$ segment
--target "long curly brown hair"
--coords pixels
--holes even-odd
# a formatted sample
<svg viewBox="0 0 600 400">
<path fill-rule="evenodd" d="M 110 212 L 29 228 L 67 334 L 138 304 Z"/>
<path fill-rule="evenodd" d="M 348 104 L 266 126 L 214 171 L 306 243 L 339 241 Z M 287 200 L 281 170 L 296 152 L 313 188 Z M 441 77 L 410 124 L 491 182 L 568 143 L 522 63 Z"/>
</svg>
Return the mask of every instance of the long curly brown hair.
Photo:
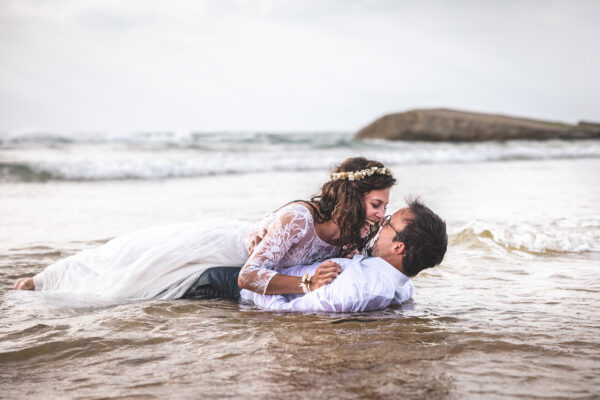
<svg viewBox="0 0 600 400">
<path fill-rule="evenodd" d="M 393 176 L 374 174 L 363 179 L 351 181 L 347 180 L 334 180 L 326 182 L 321 188 L 320 193 L 311 197 L 311 202 L 318 207 L 315 217 L 316 223 L 322 223 L 331 220 L 339 226 L 340 236 L 335 244 L 340 247 L 339 256 L 344 256 L 355 250 L 361 251 L 365 246 L 377 233 L 380 224 L 373 225 L 365 238 L 361 237 L 361 229 L 366 223 L 366 210 L 364 198 L 369 191 L 392 188 L 396 181 Z M 381 168 L 385 167 L 381 162 L 360 157 L 345 159 L 333 172 L 343 172 L 358 171 L 374 167 Z"/>
</svg>

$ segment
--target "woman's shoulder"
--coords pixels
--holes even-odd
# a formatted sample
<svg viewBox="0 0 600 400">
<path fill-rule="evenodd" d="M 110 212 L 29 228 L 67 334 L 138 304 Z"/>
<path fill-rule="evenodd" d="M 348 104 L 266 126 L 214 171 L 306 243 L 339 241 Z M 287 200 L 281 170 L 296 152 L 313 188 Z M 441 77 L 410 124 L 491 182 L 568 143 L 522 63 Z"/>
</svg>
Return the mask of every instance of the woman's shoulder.
<svg viewBox="0 0 600 400">
<path fill-rule="evenodd" d="M 295 201 L 286 204 L 265 217 L 261 221 L 258 226 L 258 229 L 264 229 L 274 223 L 281 226 L 294 226 L 303 230 L 308 229 L 315 229 L 315 223 L 314 216 L 310 209 L 310 205 L 300 201 Z"/>
<path fill-rule="evenodd" d="M 312 221 L 314 220 L 314 213 L 315 211 L 310 203 L 303 201 L 294 201 L 285 205 L 275 212 L 283 217 L 284 216 L 290 217 L 293 219 L 301 219 L 305 220 L 308 219 Z"/>
</svg>

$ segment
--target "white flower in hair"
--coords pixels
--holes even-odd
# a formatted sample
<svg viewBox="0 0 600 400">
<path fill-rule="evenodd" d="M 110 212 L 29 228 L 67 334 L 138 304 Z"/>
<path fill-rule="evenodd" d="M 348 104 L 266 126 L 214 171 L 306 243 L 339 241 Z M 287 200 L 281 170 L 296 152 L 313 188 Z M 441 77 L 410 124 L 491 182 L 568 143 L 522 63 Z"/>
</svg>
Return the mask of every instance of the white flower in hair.
<svg viewBox="0 0 600 400">
<path fill-rule="evenodd" d="M 372 167 L 370 168 L 358 171 L 354 171 L 334 173 L 330 173 L 330 181 L 345 180 L 353 181 L 360 180 L 375 174 L 392 176 L 391 168 L 387 167 Z"/>
</svg>

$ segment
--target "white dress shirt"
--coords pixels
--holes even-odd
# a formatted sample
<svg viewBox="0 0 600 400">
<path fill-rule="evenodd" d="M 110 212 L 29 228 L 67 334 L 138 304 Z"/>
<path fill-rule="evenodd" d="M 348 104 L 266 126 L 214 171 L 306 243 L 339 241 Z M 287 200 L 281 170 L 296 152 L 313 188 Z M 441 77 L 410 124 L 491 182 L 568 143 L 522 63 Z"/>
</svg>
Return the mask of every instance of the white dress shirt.
<svg viewBox="0 0 600 400">
<path fill-rule="evenodd" d="M 241 298 L 243 302 L 252 304 L 263 309 L 277 311 L 321 312 L 356 312 L 380 309 L 387 307 L 392 304 L 399 304 L 411 298 L 414 288 L 409 278 L 384 260 L 378 257 L 365 258 L 361 255 L 356 255 L 353 259 L 335 258 L 331 260 L 341 265 L 343 272 L 330 284 L 304 295 L 261 295 L 245 289 L 241 291 Z M 280 274 L 296 276 L 302 276 L 307 272 L 311 277 L 323 261 L 308 265 L 298 265 L 277 270 Z"/>
</svg>

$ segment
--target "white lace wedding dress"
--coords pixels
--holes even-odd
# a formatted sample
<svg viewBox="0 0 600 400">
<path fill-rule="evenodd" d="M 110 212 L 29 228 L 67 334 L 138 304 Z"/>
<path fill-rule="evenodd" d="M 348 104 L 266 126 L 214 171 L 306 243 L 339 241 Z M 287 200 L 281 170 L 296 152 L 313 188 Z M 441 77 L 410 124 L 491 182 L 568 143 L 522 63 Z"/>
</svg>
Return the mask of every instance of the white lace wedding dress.
<svg viewBox="0 0 600 400">
<path fill-rule="evenodd" d="M 118 237 L 97 248 L 83 251 L 49 266 L 34 277 L 35 289 L 75 293 L 108 298 L 139 299 L 174 299 L 182 296 L 206 268 L 217 266 L 243 266 L 241 273 L 246 275 L 253 283 L 252 290 L 263 294 L 275 272 L 273 268 L 310 263 L 337 255 L 337 247 L 327 244 L 317 236 L 311 212 L 302 204 L 294 203 L 285 206 L 256 224 L 229 220 L 213 220 L 156 227 Z M 267 233 L 249 257 L 246 249 L 251 237 L 266 229 Z"/>
</svg>

